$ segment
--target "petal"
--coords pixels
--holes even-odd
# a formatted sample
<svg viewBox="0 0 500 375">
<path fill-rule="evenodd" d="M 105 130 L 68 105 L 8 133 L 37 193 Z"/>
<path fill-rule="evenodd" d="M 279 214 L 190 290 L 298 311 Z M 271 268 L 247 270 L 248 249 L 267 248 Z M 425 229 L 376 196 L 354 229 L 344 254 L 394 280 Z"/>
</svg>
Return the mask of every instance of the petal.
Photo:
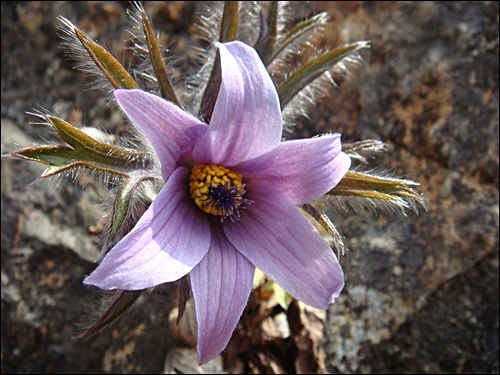
<svg viewBox="0 0 500 375">
<path fill-rule="evenodd" d="M 279 146 L 276 158 L 271 166 L 263 171 L 256 173 L 252 176 L 246 176 L 245 181 L 252 182 L 262 187 L 267 187 L 281 193 L 295 205 L 307 203 L 325 194 L 338 184 L 350 167 L 351 161 L 350 157 L 341 151 L 342 147 L 339 133 L 331 136 L 325 136 L 309 139 L 281 142 Z"/>
<path fill-rule="evenodd" d="M 224 234 L 219 221 L 211 220 L 212 233 L 210 249 L 200 263 L 191 271 L 190 276 L 195 304 L 198 326 L 198 352 L 201 365 L 219 354 L 227 345 L 246 305 L 249 296 L 251 291 L 255 267 L 233 247 Z"/>
<path fill-rule="evenodd" d="M 167 180 L 169 175 L 173 172 L 181 155 L 185 153 L 190 153 L 194 144 L 207 130 L 207 126 L 203 123 L 181 109 L 177 106 L 155 95 L 139 90 L 115 90 L 114 93 L 118 103 L 127 116 L 138 129 L 149 139 L 158 155 L 162 166 L 163 179 Z"/>
<path fill-rule="evenodd" d="M 143 215 L 132 231 L 123 238 L 105 257 L 93 273 L 84 280 L 85 284 L 93 285 L 103 289 L 142 290 L 163 283 L 177 280 L 192 270 L 205 255 L 210 245 L 210 230 L 206 215 L 201 214 L 198 208 L 194 205 L 186 187 L 190 171 L 180 166 L 174 172 L 150 207 Z"/>
<path fill-rule="evenodd" d="M 260 190 L 249 186 L 247 191 L 248 195 L 255 202 L 243 211 L 239 222 L 233 223 L 227 220 L 223 224 L 224 230 L 230 242 L 248 259 L 289 293 L 296 298 L 313 307 L 324 309 L 339 295 L 344 285 L 342 269 L 334 253 L 313 226 L 297 208 L 287 199 L 273 191 Z"/>
<path fill-rule="evenodd" d="M 281 113 L 277 91 L 265 67 L 254 49 L 237 41 L 218 45 L 221 59 L 221 70 L 222 76 L 220 88 L 208 131 L 193 150 L 193 156 L 196 161 L 202 164 L 210 163 L 223 165 L 229 167 L 264 154 L 276 147 L 280 142 L 282 131 L 282 122 Z"/>
</svg>

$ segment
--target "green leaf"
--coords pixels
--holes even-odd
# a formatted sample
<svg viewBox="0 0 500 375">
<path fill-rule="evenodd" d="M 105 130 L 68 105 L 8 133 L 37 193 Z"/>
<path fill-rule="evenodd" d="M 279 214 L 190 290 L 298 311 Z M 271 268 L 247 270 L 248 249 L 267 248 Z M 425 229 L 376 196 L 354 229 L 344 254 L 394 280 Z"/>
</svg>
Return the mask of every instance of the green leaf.
<svg viewBox="0 0 500 375">
<path fill-rule="evenodd" d="M 412 189 L 420 184 L 410 180 L 383 177 L 371 175 L 359 172 L 348 171 L 342 180 L 327 194 L 341 196 L 356 196 L 376 199 L 388 201 L 395 203 L 399 205 L 406 206 L 405 201 L 410 200 L 425 204 L 425 199 L 417 192 Z"/>
<path fill-rule="evenodd" d="M 142 293 L 144 291 L 140 290 L 141 291 L 125 291 L 121 292 L 119 296 L 113 303 L 110 307 L 99 319 L 94 325 L 83 334 L 80 338 L 87 338 L 96 333 L 100 331 L 114 322 L 121 316 L 135 303 Z"/>
<path fill-rule="evenodd" d="M 279 1 L 271 1 L 269 7 L 269 11 L 267 19 L 267 28 L 266 33 L 255 43 L 255 48 L 264 64 L 266 66 L 273 60 L 272 56 L 274 53 L 278 27 L 278 17 Z"/>
<path fill-rule="evenodd" d="M 272 50 L 267 57 L 268 61 L 264 61 L 266 66 L 272 62 L 277 56 L 289 46 L 293 43 L 297 41 L 314 35 L 314 31 L 319 30 L 319 27 L 327 23 L 328 19 L 328 14 L 324 12 L 312 17 L 295 25 L 288 33 Z"/>
<path fill-rule="evenodd" d="M 217 51 L 213 66 L 202 100 L 200 110 L 201 117 L 206 123 L 210 123 L 210 121 L 219 91 L 221 82 L 221 77 L 220 56 L 218 51 Z M 220 42 L 228 42 L 236 39 L 238 24 L 238 1 L 225 1 L 221 25 L 221 29 L 219 39 Z"/>
<path fill-rule="evenodd" d="M 120 187 L 117 192 L 115 199 L 113 210 L 111 226 L 111 234 L 108 239 L 107 248 L 110 249 L 113 245 L 113 241 L 125 222 L 130 216 L 132 212 L 132 201 L 134 192 L 142 182 L 152 177 L 142 175 L 133 175 L 125 180 Z"/>
<path fill-rule="evenodd" d="M 238 10 L 239 2 L 237 1 L 225 1 L 221 25 L 221 29 L 220 33 L 219 40 L 222 43 L 231 41 L 236 40 L 237 33 L 239 20 Z"/>
<path fill-rule="evenodd" d="M 345 245 L 342 236 L 326 214 L 322 214 L 317 208 L 310 204 L 304 204 L 299 207 L 303 210 L 308 214 L 331 236 L 333 240 L 333 244 L 338 253 L 338 257 L 345 252 Z"/>
<path fill-rule="evenodd" d="M 12 153 L 12 156 L 39 162 L 43 164 L 49 165 L 40 177 L 45 178 L 62 172 L 71 169 L 82 167 L 96 170 L 102 172 L 108 172 L 124 176 L 126 176 L 125 173 L 93 163 L 79 160 L 75 160 L 75 151 L 71 148 L 63 146 L 41 146 L 39 147 L 29 148 Z"/>
<path fill-rule="evenodd" d="M 56 130 L 62 139 L 72 147 L 62 146 L 42 146 L 24 149 L 13 153 L 13 156 L 25 159 L 39 162 L 48 166 L 40 177 L 47 177 L 72 168 L 83 167 L 103 172 L 109 172 L 114 174 L 128 177 L 130 172 L 139 169 L 143 169 L 147 166 L 148 154 L 144 152 L 135 152 L 124 150 L 115 146 L 100 142 L 89 136 L 61 119 L 47 115 L 45 117 Z"/>
<path fill-rule="evenodd" d="M 168 76 L 167 70 L 161 54 L 158 42 L 145 11 L 141 9 L 144 33 L 147 41 L 150 58 L 153 68 L 160 90 L 161 95 L 164 99 L 169 100 L 179 106 L 179 102 L 176 96 Z"/>
<path fill-rule="evenodd" d="M 207 86 L 204 93 L 201 105 L 200 111 L 202 119 L 208 124 L 209 124 L 220 88 L 221 82 L 221 64 L 220 55 L 219 51 L 217 51 L 212 70 Z"/>
<path fill-rule="evenodd" d="M 282 110 L 297 93 L 328 70 L 332 68 L 341 60 L 355 51 L 367 46 L 366 42 L 358 42 L 347 46 L 338 48 L 337 48 L 322 55 L 314 59 L 300 68 L 287 79 L 283 84 L 278 87 L 278 92 Z"/>
<path fill-rule="evenodd" d="M 363 162 L 363 163 L 367 163 L 366 157 L 369 156 L 373 156 L 373 155 L 387 150 L 385 145 L 382 141 L 369 139 L 352 143 L 342 143 L 342 151 L 349 155 L 352 158 L 357 159 Z"/>
<path fill-rule="evenodd" d="M 94 62 L 115 88 L 132 89 L 140 88 L 125 69 L 111 54 L 76 27 L 74 26 L 73 31 L 80 41 Z"/>
</svg>

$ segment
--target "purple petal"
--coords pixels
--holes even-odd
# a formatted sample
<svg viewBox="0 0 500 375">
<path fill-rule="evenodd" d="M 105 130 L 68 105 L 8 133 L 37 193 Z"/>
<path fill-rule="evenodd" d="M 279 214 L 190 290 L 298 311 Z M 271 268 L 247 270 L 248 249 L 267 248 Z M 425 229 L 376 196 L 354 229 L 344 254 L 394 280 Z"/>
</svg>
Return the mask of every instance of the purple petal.
<svg viewBox="0 0 500 375">
<path fill-rule="evenodd" d="M 190 276 L 195 304 L 198 326 L 198 352 L 201 365 L 219 354 L 227 345 L 246 305 L 249 296 L 251 291 L 255 267 L 233 247 L 224 234 L 219 221 L 211 220 L 212 233 L 210 249 L 206 255 L 196 267 L 191 271 Z"/>
<path fill-rule="evenodd" d="M 231 42 L 218 45 L 221 58 L 222 81 L 208 131 L 193 150 L 193 157 L 198 163 L 205 164 L 210 163 L 223 165 L 229 167 L 264 154 L 276 147 L 280 142 L 282 131 L 282 122 L 280 106 L 277 91 L 265 67 L 254 49 L 240 42 Z"/>
<path fill-rule="evenodd" d="M 248 259 L 289 293 L 296 298 L 313 307 L 324 309 L 339 295 L 344 285 L 342 269 L 334 253 L 313 226 L 297 208 L 287 199 L 272 190 L 254 188 L 248 185 L 248 198 L 253 199 L 254 203 L 241 213 L 240 221 L 235 223 L 228 221 L 223 222 L 224 230 L 230 242 Z"/>
<path fill-rule="evenodd" d="M 169 175 L 173 172 L 181 155 L 190 153 L 195 143 L 207 130 L 207 126 L 203 123 L 173 104 L 164 100 L 159 97 L 140 90 L 115 90 L 114 93 L 119 105 L 134 125 L 142 131 L 152 144 L 159 157 L 162 167 L 163 178 L 167 180 Z"/>
<path fill-rule="evenodd" d="M 182 167 L 178 167 L 173 173 L 155 200 L 130 233 L 125 236 L 105 257 L 93 273 L 84 280 L 85 284 L 93 285 L 103 289 L 142 290 L 163 283 L 177 280 L 192 270 L 205 255 L 208 250 L 210 242 L 210 231 L 207 218 L 194 204 L 186 188 L 189 171 Z"/>
<path fill-rule="evenodd" d="M 335 187 L 349 169 L 351 162 L 350 157 L 341 151 L 342 147 L 339 134 L 331 136 L 325 136 L 316 138 L 283 142 L 278 147 L 278 152 L 273 164 L 262 172 L 257 172 L 252 176 L 246 176 L 245 181 L 280 192 L 285 196 L 295 205 L 307 203 L 323 195 Z"/>
</svg>

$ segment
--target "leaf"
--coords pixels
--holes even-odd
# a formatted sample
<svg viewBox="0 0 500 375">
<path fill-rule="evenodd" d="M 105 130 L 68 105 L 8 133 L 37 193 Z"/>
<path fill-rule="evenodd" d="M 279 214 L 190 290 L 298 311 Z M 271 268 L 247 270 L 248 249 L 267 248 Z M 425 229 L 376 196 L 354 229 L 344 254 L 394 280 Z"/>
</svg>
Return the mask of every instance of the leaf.
<svg viewBox="0 0 500 375">
<path fill-rule="evenodd" d="M 269 53 L 265 62 L 266 66 L 272 62 L 280 53 L 290 46 L 295 42 L 304 38 L 310 37 L 314 35 L 314 32 L 327 23 L 329 17 L 327 13 L 323 12 L 312 17 L 295 25 L 288 33 Z"/>
<path fill-rule="evenodd" d="M 282 84 L 278 88 L 278 92 L 282 109 L 289 103 L 292 98 L 315 79 L 321 76 L 323 73 L 332 68 L 341 60 L 355 51 L 367 46 L 367 42 L 359 42 L 343 47 L 337 48 L 322 55 L 305 64 L 294 73 Z"/>
<path fill-rule="evenodd" d="M 96 333 L 100 331 L 114 322 L 134 304 L 143 292 L 142 290 L 138 291 L 122 291 L 117 299 L 113 303 L 91 328 L 86 331 L 80 338 L 82 339 L 87 338 Z"/>
<path fill-rule="evenodd" d="M 12 153 L 12 156 L 39 162 L 48 165 L 47 169 L 43 173 L 40 177 L 48 177 L 66 170 L 74 168 L 83 167 L 103 172 L 109 172 L 117 175 L 126 176 L 133 170 L 142 169 L 146 168 L 148 154 L 144 152 L 135 152 L 129 151 L 104 143 L 98 141 L 61 119 L 47 115 L 43 117 L 47 119 L 56 130 L 62 139 L 72 147 L 62 146 L 42 146 L 29 148 Z"/>
<path fill-rule="evenodd" d="M 213 66 L 201 103 L 200 113 L 203 120 L 209 125 L 210 121 L 219 91 L 221 82 L 221 77 L 220 54 L 217 50 Z M 225 1 L 221 25 L 221 29 L 219 39 L 220 42 L 227 42 L 236 39 L 238 24 L 238 1 Z"/>
<path fill-rule="evenodd" d="M 221 29 L 219 39 L 221 43 L 232 41 L 236 39 L 237 32 L 238 28 L 239 19 L 238 10 L 238 1 L 225 1 L 224 6 L 223 14 L 221 24 Z"/>
<path fill-rule="evenodd" d="M 80 41 L 82 45 L 97 66 L 103 73 L 115 88 L 132 89 L 136 89 L 140 87 L 137 84 L 127 72 L 123 66 L 107 51 L 101 46 L 95 42 L 82 31 L 75 27 L 73 27 L 73 31 Z"/>
<path fill-rule="evenodd" d="M 327 194 L 339 196 L 354 196 L 384 200 L 397 204 L 398 206 L 408 208 L 407 201 L 414 201 L 425 206 L 425 199 L 417 192 L 412 189 L 420 184 L 413 181 L 409 180 L 376 176 L 354 171 L 348 171 L 342 180 Z"/>
<path fill-rule="evenodd" d="M 142 20 L 144 32 L 147 42 L 149 55 L 162 97 L 167 100 L 171 101 L 178 106 L 180 106 L 170 81 L 165 64 L 160 51 L 159 45 L 145 11 L 141 7 Z"/>
<path fill-rule="evenodd" d="M 118 190 L 115 199 L 112 216 L 111 225 L 111 233 L 107 242 L 107 249 L 110 249 L 114 244 L 115 237 L 131 215 L 133 206 L 132 205 L 133 194 L 142 182 L 152 177 L 144 175 L 133 175 L 124 181 Z"/>
<path fill-rule="evenodd" d="M 387 150 L 385 145 L 382 141 L 374 140 L 369 139 L 352 143 L 342 143 L 342 151 L 349 155 L 352 158 L 359 160 L 364 163 L 367 163 L 366 157 L 375 154 L 382 152 Z"/>
<path fill-rule="evenodd" d="M 219 91 L 221 83 L 221 66 L 220 55 L 219 51 L 217 51 L 212 70 L 211 74 L 206 87 L 202 101 L 200 110 L 202 119 L 209 125 L 210 121 Z"/>
<path fill-rule="evenodd" d="M 201 104 L 200 110 L 201 118 L 208 124 L 209 124 L 219 92 L 221 81 L 220 55 L 218 50 L 217 52 L 211 72 L 207 83 Z M 224 4 L 224 12 L 222 15 L 221 29 L 219 37 L 219 41 L 222 43 L 231 41 L 236 39 L 236 34 L 238 30 L 238 1 L 226 1 Z"/>
<path fill-rule="evenodd" d="M 345 246 L 342 236 L 326 214 L 323 214 L 311 204 L 304 204 L 299 207 L 308 214 L 332 237 L 334 246 L 337 252 L 339 258 L 341 254 L 344 255 L 345 250 Z"/>
<path fill-rule="evenodd" d="M 266 23 L 266 26 L 264 34 L 260 36 L 259 40 L 255 43 L 255 48 L 262 60 L 266 67 L 272 60 L 271 56 L 274 52 L 277 35 L 278 25 L 278 15 L 279 1 L 271 1 L 269 7 L 269 11 Z M 261 34 L 263 31 L 261 29 Z"/>
</svg>

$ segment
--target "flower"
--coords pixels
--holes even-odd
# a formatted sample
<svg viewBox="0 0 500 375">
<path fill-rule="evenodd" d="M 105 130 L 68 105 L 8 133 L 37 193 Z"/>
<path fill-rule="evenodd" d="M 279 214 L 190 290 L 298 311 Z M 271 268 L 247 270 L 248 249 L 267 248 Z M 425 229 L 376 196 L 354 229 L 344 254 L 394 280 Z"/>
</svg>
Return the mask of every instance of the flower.
<svg viewBox="0 0 500 375">
<path fill-rule="evenodd" d="M 104 289 L 139 290 L 178 280 L 189 272 L 198 323 L 198 353 L 201 364 L 216 356 L 225 348 L 246 305 L 251 290 L 255 267 L 259 268 L 294 297 L 311 306 L 324 309 L 338 296 L 343 287 L 343 271 L 334 253 L 297 206 L 311 201 L 328 192 L 340 181 L 350 167 L 350 157 L 341 151 L 340 134 L 307 139 L 282 142 L 282 120 L 277 90 L 254 48 L 237 41 L 219 45 L 222 78 L 218 96 L 209 126 L 173 104 L 141 90 L 115 90 L 115 96 L 122 110 L 152 143 L 161 162 L 165 184 L 157 197 L 132 230 L 110 251 L 92 274 L 83 282 Z"/>
</svg>

